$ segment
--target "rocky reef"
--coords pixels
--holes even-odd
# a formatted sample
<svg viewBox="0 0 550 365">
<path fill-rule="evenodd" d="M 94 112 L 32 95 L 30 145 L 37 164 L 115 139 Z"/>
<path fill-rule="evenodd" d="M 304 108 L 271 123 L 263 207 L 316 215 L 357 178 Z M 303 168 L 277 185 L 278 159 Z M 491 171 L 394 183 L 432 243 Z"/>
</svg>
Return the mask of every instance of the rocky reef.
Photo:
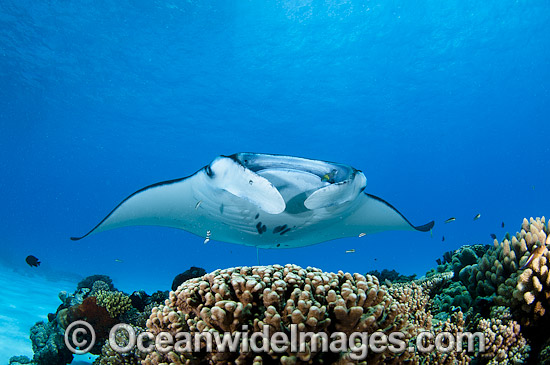
<svg viewBox="0 0 550 365">
<path fill-rule="evenodd" d="M 59 293 L 62 303 L 47 323 L 39 322 L 31 330 L 34 359 L 12 358 L 11 364 L 66 364 L 72 360 L 72 355 L 63 342 L 64 331 L 72 321 L 82 319 L 92 324 L 97 334 L 96 344 L 90 352 L 99 356 L 94 364 L 140 364 L 145 365 L 178 364 L 347 364 L 352 363 L 419 364 L 430 363 L 453 364 L 550 364 L 550 336 L 545 329 L 549 324 L 550 275 L 549 271 L 550 253 L 545 245 L 550 242 L 548 225 L 543 217 L 523 221 L 518 232 L 492 244 L 468 245 L 447 253 L 437 266 L 420 279 L 399 275 L 395 270 L 364 274 L 339 272 L 329 273 L 316 268 L 291 265 L 236 267 L 206 273 L 194 267 L 178 276 L 173 282 L 175 290 L 148 295 L 142 291 L 126 294 L 115 289 L 109 278 L 99 276 L 87 278 L 73 294 Z M 109 329 L 117 323 L 128 323 L 136 335 L 146 334 L 152 338 L 167 334 L 199 347 L 153 347 L 151 352 L 134 348 L 125 353 L 116 352 L 108 342 Z M 368 351 L 359 356 L 350 348 L 326 352 L 322 347 L 325 338 L 332 339 L 340 335 L 351 337 L 359 333 L 388 337 L 395 333 L 401 333 L 402 348 L 381 347 L 379 351 Z M 483 338 L 484 350 L 478 340 L 470 351 L 465 340 L 462 348 L 452 347 L 455 343 L 446 336 L 441 345 L 451 347 L 453 351 L 418 351 L 425 331 L 435 334 L 447 332 L 455 338 L 465 333 L 479 333 Z M 303 335 L 300 349 L 285 347 L 276 352 L 272 347 L 257 352 L 244 345 L 260 334 L 270 339 L 275 333 Z M 237 341 L 239 351 L 229 352 L 209 348 L 203 337 L 238 333 L 242 335 Z M 122 346 L 130 340 L 125 332 L 116 332 L 117 346 Z M 356 337 L 355 342 L 359 348 L 364 338 Z M 263 347 L 263 340 L 254 344 Z"/>
</svg>

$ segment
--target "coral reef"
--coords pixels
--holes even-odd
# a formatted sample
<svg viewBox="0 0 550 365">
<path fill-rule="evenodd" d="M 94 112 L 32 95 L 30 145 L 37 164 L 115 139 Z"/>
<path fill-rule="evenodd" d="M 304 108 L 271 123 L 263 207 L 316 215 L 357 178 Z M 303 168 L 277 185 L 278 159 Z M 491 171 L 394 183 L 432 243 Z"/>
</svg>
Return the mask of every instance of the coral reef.
<svg viewBox="0 0 550 365">
<path fill-rule="evenodd" d="M 14 356 L 9 359 L 8 365 L 23 365 L 32 364 L 32 360 L 30 359 L 26 356 Z"/>
<path fill-rule="evenodd" d="M 52 365 L 62 365 L 70 363 L 73 359 L 73 355 L 66 347 L 64 343 L 64 331 L 53 322 L 43 323 L 45 322 L 37 322 L 31 329 L 30 337 L 34 354 L 33 358 L 33 362 L 37 364 Z"/>
<path fill-rule="evenodd" d="M 460 282 L 453 282 L 439 293 L 435 295 L 432 301 L 432 307 L 436 313 L 449 313 L 454 312 L 459 307 L 462 311 L 466 311 L 472 306 L 472 298 L 466 287 Z"/>
<path fill-rule="evenodd" d="M 383 269 L 382 272 L 376 270 L 370 271 L 366 275 L 372 275 L 377 277 L 382 284 L 388 281 L 392 283 L 399 283 L 412 281 L 416 278 L 416 274 L 411 275 L 407 276 L 400 274 L 395 270 L 391 270 Z"/>
<path fill-rule="evenodd" d="M 263 267 L 240 267 L 215 271 L 200 278 L 188 280 L 175 291 L 170 293 L 170 299 L 164 305 L 154 308 L 146 326 L 154 335 L 166 330 L 176 337 L 178 332 L 189 332 L 195 335 L 205 331 L 228 332 L 242 331 L 261 332 L 264 325 L 268 325 L 270 334 L 277 331 L 291 332 L 290 324 L 296 324 L 299 332 L 328 333 L 337 330 L 348 335 L 354 332 L 370 332 L 381 331 L 386 334 L 400 330 L 407 331 L 408 318 L 407 307 L 393 299 L 380 285 L 377 278 L 369 275 L 335 273 L 326 273 L 314 268 L 303 269 L 294 265 Z M 280 353 L 269 352 L 261 355 L 243 352 L 239 353 L 171 352 L 167 354 L 156 351 L 148 355 L 143 364 L 184 363 L 188 361 L 233 362 L 252 361 L 257 362 L 278 359 L 284 363 L 306 363 L 310 361 L 339 361 L 334 356 L 346 357 L 346 354 L 332 354 L 312 350 L 312 342 L 309 338 L 305 343 L 305 351 Z M 382 353 L 369 353 L 367 358 L 377 361 L 396 356 L 389 351 Z"/>
<path fill-rule="evenodd" d="M 202 276 L 206 274 L 206 272 L 203 268 L 195 267 L 194 266 L 184 272 L 177 275 L 174 279 L 171 286 L 172 291 L 174 291 L 184 282 L 190 279 Z"/>
<path fill-rule="evenodd" d="M 112 291 L 111 286 L 105 282 L 101 280 L 95 280 L 97 281 L 93 282 L 92 287 L 89 293 L 90 296 L 97 296 L 99 292 L 110 292 Z"/>
<path fill-rule="evenodd" d="M 216 270 L 208 274 L 194 267 L 179 275 L 172 292 L 158 291 L 150 295 L 140 290 L 128 295 L 115 290 L 111 280 L 104 276 L 92 276 L 81 282 L 75 293 L 60 292 L 59 297 L 62 303 L 55 312 L 48 314 L 48 323 L 39 322 L 31 330 L 34 354 L 32 361 L 26 357 L 12 358 L 10 364 L 64 364 L 71 361 L 72 356 L 63 343 L 64 328 L 74 320 L 84 319 L 94 326 L 97 334 L 97 344 L 91 352 L 98 355 L 95 365 L 126 364 L 134 365 L 222 363 L 251 364 L 361 364 L 366 363 L 407 364 L 510 364 L 531 363 L 550 364 L 550 337 L 545 329 L 550 325 L 550 253 L 546 245 L 550 243 L 549 230 L 544 217 L 523 221 L 519 232 L 500 241 L 494 240 L 493 245 L 468 245 L 446 253 L 441 264 L 420 279 L 399 275 L 394 269 L 365 274 L 327 273 L 315 268 L 302 268 L 294 265 L 242 267 Z M 157 348 L 148 355 L 135 350 L 120 355 L 105 342 L 112 326 L 119 322 L 131 324 L 137 334 L 146 331 L 156 336 L 165 331 L 175 336 L 189 334 L 188 343 L 194 344 L 198 337 L 200 349 L 181 347 L 174 351 L 162 351 Z M 206 349 L 205 335 L 243 333 L 249 339 L 265 330 L 268 338 L 275 332 L 304 334 L 311 331 L 320 337 L 305 336 L 302 349 L 287 348 L 279 352 L 269 349 L 259 352 L 243 348 L 243 337 L 237 339 L 238 351 L 232 353 Z M 322 351 L 324 339 L 340 332 L 348 336 L 362 332 L 388 334 L 400 331 L 408 348 L 395 354 L 387 347 L 380 352 L 370 351 L 358 360 L 353 349 Z M 467 341 L 459 351 L 412 351 L 426 331 L 435 334 L 443 332 L 454 334 L 479 331 L 484 334 L 486 352 L 480 351 L 480 343 L 476 343 L 476 351 L 467 352 Z M 122 344 L 128 341 L 126 332 L 116 332 L 116 342 Z M 365 339 L 357 336 L 355 344 L 360 345 Z M 452 340 L 444 339 L 443 345 L 452 346 Z M 186 276 L 199 273 L 203 276 L 192 278 Z"/>
<path fill-rule="evenodd" d="M 112 291 L 116 290 L 112 283 L 112 279 L 109 276 L 105 275 L 92 275 L 87 277 L 80 281 L 77 285 L 77 290 L 85 288 L 92 290 L 93 286 L 93 284 L 97 281 L 101 281 L 106 284 L 108 285 L 108 290 Z"/>
<path fill-rule="evenodd" d="M 116 318 L 127 311 L 132 307 L 131 303 L 132 303 L 131 299 L 125 294 L 121 292 L 99 290 L 99 291 L 95 293 L 95 297 L 98 305 L 106 309 L 109 313 L 112 318 Z"/>
<path fill-rule="evenodd" d="M 97 303 L 97 298 L 92 296 L 87 298 L 78 306 L 69 308 L 68 313 L 68 322 L 72 322 L 78 320 L 84 320 L 91 324 L 95 331 L 98 339 L 106 339 L 111 328 L 113 326 L 117 323 L 117 320 L 111 316 L 107 309 Z"/>
<path fill-rule="evenodd" d="M 130 351 L 126 353 L 120 353 L 113 350 L 108 342 L 106 342 L 101 349 L 101 355 L 94 361 L 94 365 L 141 365 L 141 361 L 145 358 L 146 354 L 142 353 L 136 348 L 134 348 Z M 124 346 L 129 343 L 129 337 L 126 331 L 116 331 L 115 338 L 117 345 Z M 135 334 L 138 335 L 144 331 L 142 327 L 132 326 Z"/>
<path fill-rule="evenodd" d="M 476 264 L 480 257 L 481 257 L 492 247 L 489 245 L 473 244 L 475 245 L 465 245 L 456 250 L 445 252 L 443 257 L 443 261 L 439 259 L 437 261 L 438 265 L 435 269 L 431 269 L 426 276 L 430 276 L 438 272 L 442 272 L 453 271 L 456 279 L 458 280 L 460 271 L 466 266 Z"/>
<path fill-rule="evenodd" d="M 545 315 L 549 306 L 548 299 L 550 295 L 550 277 L 548 273 L 548 263 L 550 259 L 550 253 L 546 248 L 548 229 L 545 223 L 545 217 L 523 221 L 521 231 L 516 233 L 511 239 L 505 238 L 502 242 L 494 241 L 494 246 L 475 264 L 464 267 L 459 274 L 460 279 L 468 289 L 473 298 L 480 297 L 492 297 L 495 304 L 509 306 L 514 310 L 520 310 L 528 314 L 522 320 L 523 325 L 530 325 Z"/>
<path fill-rule="evenodd" d="M 487 364 L 495 365 L 516 364 L 520 364 L 525 362 L 529 355 L 529 347 L 526 340 L 520 332 L 521 327 L 517 322 L 512 319 L 509 308 L 508 307 L 493 307 L 490 319 L 481 319 L 478 324 L 478 329 L 484 333 L 486 337 L 486 351 L 480 354 L 482 359 L 488 360 Z"/>
</svg>

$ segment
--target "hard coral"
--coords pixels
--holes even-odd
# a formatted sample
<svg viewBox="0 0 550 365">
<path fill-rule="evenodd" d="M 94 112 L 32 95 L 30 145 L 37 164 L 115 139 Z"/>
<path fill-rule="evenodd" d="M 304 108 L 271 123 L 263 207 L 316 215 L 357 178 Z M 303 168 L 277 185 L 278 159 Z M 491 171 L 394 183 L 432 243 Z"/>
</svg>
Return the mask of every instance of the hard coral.
<svg viewBox="0 0 550 365">
<path fill-rule="evenodd" d="M 93 284 L 97 281 L 101 281 L 107 284 L 109 288 L 109 290 L 115 290 L 115 289 L 112 283 L 112 279 L 109 276 L 105 275 L 92 275 L 87 277 L 80 281 L 77 285 L 77 289 L 87 288 L 91 290 L 93 288 Z"/>
<path fill-rule="evenodd" d="M 33 359 L 33 363 L 40 365 L 62 365 L 70 363 L 73 359 L 73 355 L 65 345 L 64 343 L 63 330 L 57 326 L 54 322 L 50 322 L 46 323 L 42 322 L 37 322 L 31 329 L 30 337 L 32 344 L 34 354 Z"/>
<path fill-rule="evenodd" d="M 390 295 L 398 301 L 404 304 L 409 317 L 406 331 L 408 334 L 407 338 L 410 344 L 416 343 L 418 336 L 423 332 L 428 331 L 435 335 L 443 331 L 456 335 L 465 331 L 465 324 L 463 312 L 459 311 L 453 314 L 445 320 L 438 320 L 434 318 L 428 308 L 434 291 L 438 290 L 449 282 L 453 277 L 453 272 L 444 272 L 432 276 L 428 278 L 419 279 L 409 283 L 393 285 L 389 290 Z M 399 359 L 399 363 L 420 364 L 433 363 L 454 365 L 457 364 L 467 364 L 471 360 L 467 353 L 467 346 L 461 351 L 452 351 L 448 353 L 434 352 L 404 352 Z"/>
<path fill-rule="evenodd" d="M 128 310 L 132 307 L 131 300 L 128 296 L 121 292 L 115 291 L 109 291 L 99 290 L 95 295 L 98 305 L 104 308 L 108 311 L 112 318 L 116 318 Z"/>
<path fill-rule="evenodd" d="M 379 283 L 375 276 L 344 273 L 327 273 L 315 268 L 303 268 L 293 265 L 276 266 L 240 267 L 215 271 L 200 278 L 188 280 L 171 293 L 165 304 L 155 308 L 146 324 L 149 331 L 156 335 L 165 330 L 175 336 L 180 332 L 189 332 L 196 337 L 202 331 L 215 332 L 261 332 L 263 325 L 267 325 L 270 335 L 279 330 L 289 334 L 292 323 L 296 325 L 298 331 L 330 334 L 338 331 L 349 335 L 354 332 L 369 332 L 381 331 L 386 334 L 395 331 L 409 331 L 407 307 L 393 298 Z M 304 352 L 291 352 L 289 347 L 285 353 L 269 352 L 258 354 L 248 352 L 230 353 L 212 351 L 169 353 L 154 352 L 148 355 L 142 364 L 182 363 L 204 361 L 215 363 L 240 362 L 254 362 L 260 364 L 266 361 L 278 360 L 282 363 L 293 364 L 342 360 L 350 354 L 334 354 L 312 350 L 312 339 L 306 339 Z M 401 356 L 388 352 L 368 354 L 367 360 L 380 361 Z"/>
<path fill-rule="evenodd" d="M 486 338 L 486 343 L 485 345 L 486 351 L 481 354 L 481 357 L 487 359 L 489 364 L 493 365 L 516 364 L 524 363 L 528 356 L 529 348 L 525 339 L 520 332 L 520 325 L 512 319 L 509 308 L 502 307 L 494 307 L 491 311 L 491 319 L 481 319 L 478 324 L 478 329 L 484 333 Z"/>
<path fill-rule="evenodd" d="M 130 352 L 121 353 L 114 350 L 110 345 L 109 340 L 102 346 L 101 355 L 94 361 L 94 365 L 141 365 L 141 360 L 145 358 L 145 354 L 139 351 L 137 347 L 133 347 Z M 126 330 L 123 329 L 116 332 L 114 339 L 117 344 L 122 347 L 126 346 L 129 342 L 129 336 Z M 134 326 L 131 326 L 136 336 L 143 332 L 142 328 Z"/>
<path fill-rule="evenodd" d="M 181 284 L 187 280 L 205 275 L 207 273 L 206 272 L 203 268 L 195 267 L 194 266 L 184 272 L 177 275 L 174 279 L 171 287 L 173 291 L 177 290 L 177 289 Z"/>
<path fill-rule="evenodd" d="M 509 305 L 515 310 L 520 310 L 529 314 L 524 324 L 533 324 L 533 320 L 539 319 L 548 314 L 550 293 L 550 279 L 548 263 L 550 262 L 550 253 L 545 246 L 547 242 L 549 229 L 544 217 L 522 221 L 522 230 L 510 239 L 506 238 L 501 242 L 494 240 L 494 247 L 488 251 L 476 264 L 467 266 L 459 272 L 459 276 L 461 280 L 467 287 L 473 298 L 494 295 L 494 302 L 499 305 Z M 536 247 L 541 247 L 535 252 Z M 531 254 L 534 254 L 530 261 Z"/>
</svg>

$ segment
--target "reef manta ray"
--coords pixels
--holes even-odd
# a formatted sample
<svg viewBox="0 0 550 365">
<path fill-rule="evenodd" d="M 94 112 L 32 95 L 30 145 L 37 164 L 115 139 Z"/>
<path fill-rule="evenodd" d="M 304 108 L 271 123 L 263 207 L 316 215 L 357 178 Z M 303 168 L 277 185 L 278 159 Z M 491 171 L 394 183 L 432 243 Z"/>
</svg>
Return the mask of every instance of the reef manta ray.
<svg viewBox="0 0 550 365">
<path fill-rule="evenodd" d="M 414 226 L 394 207 L 382 199 L 365 192 L 366 178 L 362 172 L 344 164 L 288 156 L 252 153 L 239 153 L 228 156 L 220 156 L 191 176 L 157 183 L 141 189 L 127 197 L 94 228 L 82 237 L 71 237 L 72 240 L 79 240 L 89 235 L 124 226 L 148 225 L 178 228 L 209 239 L 264 248 L 289 248 L 305 246 L 339 238 L 350 237 L 390 230 L 406 230 L 429 231 L 434 226 L 434 221 L 420 226 Z"/>
</svg>

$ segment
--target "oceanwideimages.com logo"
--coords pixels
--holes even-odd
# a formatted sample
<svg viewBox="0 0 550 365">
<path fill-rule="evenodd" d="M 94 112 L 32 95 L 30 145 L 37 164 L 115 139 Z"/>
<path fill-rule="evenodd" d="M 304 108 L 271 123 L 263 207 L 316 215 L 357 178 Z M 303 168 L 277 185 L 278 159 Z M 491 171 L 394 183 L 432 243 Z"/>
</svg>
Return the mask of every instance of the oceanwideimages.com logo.
<svg viewBox="0 0 550 365">
<path fill-rule="evenodd" d="M 266 353 L 272 351 L 276 353 L 284 353 L 289 351 L 293 353 L 320 352 L 331 352 L 336 353 L 349 352 L 351 360 L 364 360 L 369 352 L 380 353 L 387 351 L 401 353 L 405 351 L 427 353 L 436 351 L 444 353 L 453 352 L 461 352 L 465 349 L 469 352 L 479 351 L 481 353 L 485 351 L 485 335 L 481 332 L 466 332 L 460 333 L 441 332 L 437 334 L 427 331 L 419 333 L 413 346 L 408 342 L 403 332 L 393 332 L 388 335 L 382 332 L 367 333 L 357 332 L 347 335 L 342 332 L 327 333 L 323 332 L 300 332 L 297 324 L 290 324 L 289 333 L 283 332 L 270 333 L 270 325 L 264 325 L 261 332 L 249 333 L 246 325 L 239 331 L 221 333 L 217 332 L 179 332 L 174 336 L 168 332 L 160 332 L 156 336 L 150 332 L 137 333 L 131 325 L 121 323 L 116 325 L 110 330 L 108 342 L 112 349 L 120 354 L 128 353 L 137 348 L 140 352 L 147 353 L 154 351 L 165 353 L 173 351 L 180 353 L 188 353 L 204 351 L 211 352 L 243 352 Z M 64 338 L 66 347 L 77 355 L 89 352 L 95 344 L 96 335 L 92 326 L 84 321 L 74 321 L 66 328 Z M 125 343 L 120 343 L 121 337 L 128 339 Z"/>
</svg>

